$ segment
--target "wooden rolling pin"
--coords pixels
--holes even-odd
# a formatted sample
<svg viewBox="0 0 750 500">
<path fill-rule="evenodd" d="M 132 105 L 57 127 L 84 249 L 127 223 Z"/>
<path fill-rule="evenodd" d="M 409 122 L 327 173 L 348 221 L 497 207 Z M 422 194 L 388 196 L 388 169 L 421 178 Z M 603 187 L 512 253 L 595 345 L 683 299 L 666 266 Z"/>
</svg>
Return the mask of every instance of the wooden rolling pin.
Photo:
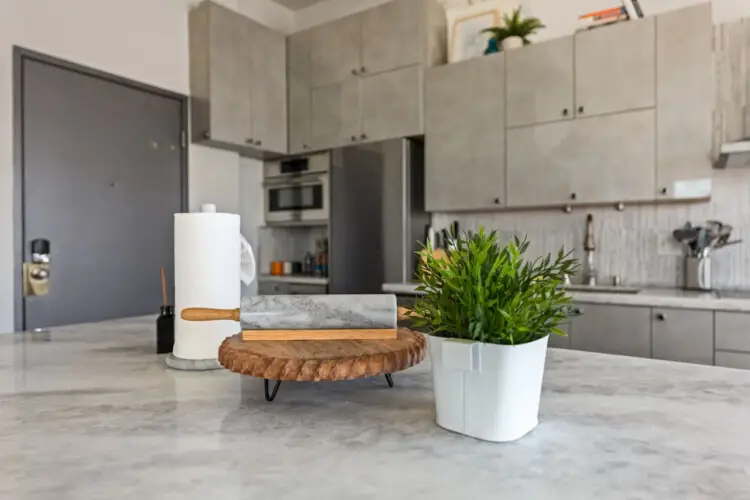
<svg viewBox="0 0 750 500">
<path fill-rule="evenodd" d="M 241 309 L 226 309 L 186 308 L 181 313 L 182 319 L 189 321 L 210 321 L 225 320 L 241 322 L 243 340 L 385 340 L 397 338 L 397 308 L 395 295 L 295 295 L 291 296 L 274 295 L 243 298 Z"/>
</svg>

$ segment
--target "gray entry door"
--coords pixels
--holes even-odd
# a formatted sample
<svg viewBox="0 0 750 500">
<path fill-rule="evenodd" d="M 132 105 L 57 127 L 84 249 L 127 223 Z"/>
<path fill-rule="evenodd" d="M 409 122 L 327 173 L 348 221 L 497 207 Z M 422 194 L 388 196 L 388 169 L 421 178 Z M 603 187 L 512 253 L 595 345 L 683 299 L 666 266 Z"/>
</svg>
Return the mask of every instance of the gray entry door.
<svg viewBox="0 0 750 500">
<path fill-rule="evenodd" d="M 162 95 L 24 57 L 21 68 L 22 82 L 23 255 L 27 262 L 30 258 L 30 242 L 39 237 L 50 241 L 50 290 L 48 296 L 24 298 L 24 328 L 31 329 L 156 313 L 161 303 L 160 268 L 166 267 L 171 298 L 173 275 L 173 214 L 181 211 L 183 188 L 181 133 L 183 100 Z"/>
</svg>

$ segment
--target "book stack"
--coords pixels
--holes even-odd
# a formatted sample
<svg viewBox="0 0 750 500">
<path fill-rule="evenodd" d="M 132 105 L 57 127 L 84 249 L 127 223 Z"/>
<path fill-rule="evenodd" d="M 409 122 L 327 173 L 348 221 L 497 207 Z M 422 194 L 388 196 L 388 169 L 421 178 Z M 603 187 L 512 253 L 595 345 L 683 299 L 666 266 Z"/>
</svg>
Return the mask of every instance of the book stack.
<svg viewBox="0 0 750 500">
<path fill-rule="evenodd" d="M 579 30 L 588 30 L 607 25 L 629 20 L 629 16 L 627 10 L 624 6 L 620 6 L 611 8 L 589 13 L 579 16 Z"/>
<path fill-rule="evenodd" d="M 643 18 L 643 13 L 640 7 L 638 0 L 623 0 L 621 6 L 614 7 L 585 14 L 579 16 L 579 31 L 593 29 L 599 27 L 633 19 Z"/>
</svg>

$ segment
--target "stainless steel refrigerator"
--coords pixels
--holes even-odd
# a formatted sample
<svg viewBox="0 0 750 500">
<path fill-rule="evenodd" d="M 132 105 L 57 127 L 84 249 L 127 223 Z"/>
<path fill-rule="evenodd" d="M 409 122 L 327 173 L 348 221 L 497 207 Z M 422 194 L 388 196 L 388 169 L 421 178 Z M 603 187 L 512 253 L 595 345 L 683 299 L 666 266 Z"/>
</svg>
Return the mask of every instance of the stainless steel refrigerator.
<svg viewBox="0 0 750 500">
<path fill-rule="evenodd" d="M 331 181 L 330 276 L 329 293 L 380 293 L 383 282 L 412 281 L 417 261 L 417 253 L 424 241 L 430 215 L 424 211 L 424 144 L 421 140 L 397 139 L 370 144 L 343 148 L 333 151 Z"/>
</svg>

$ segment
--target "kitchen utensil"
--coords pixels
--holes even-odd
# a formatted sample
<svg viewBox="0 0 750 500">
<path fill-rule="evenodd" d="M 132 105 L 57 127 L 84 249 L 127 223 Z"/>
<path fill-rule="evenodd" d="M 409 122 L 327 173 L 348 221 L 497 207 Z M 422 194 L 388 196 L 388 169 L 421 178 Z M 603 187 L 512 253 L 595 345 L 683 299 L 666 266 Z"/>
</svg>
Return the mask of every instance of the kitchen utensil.
<svg viewBox="0 0 750 500">
<path fill-rule="evenodd" d="M 684 288 L 690 290 L 700 290 L 707 291 L 712 289 L 711 259 L 709 257 L 697 256 L 685 256 L 684 283 Z"/>
<path fill-rule="evenodd" d="M 396 339 L 397 317 L 397 307 L 395 295 L 378 294 L 376 295 L 298 295 L 254 296 L 243 299 L 241 309 L 218 309 L 190 308 L 182 310 L 182 318 L 188 321 L 214 321 L 221 320 L 240 321 L 244 340 L 312 340 L 373 339 Z"/>
</svg>

